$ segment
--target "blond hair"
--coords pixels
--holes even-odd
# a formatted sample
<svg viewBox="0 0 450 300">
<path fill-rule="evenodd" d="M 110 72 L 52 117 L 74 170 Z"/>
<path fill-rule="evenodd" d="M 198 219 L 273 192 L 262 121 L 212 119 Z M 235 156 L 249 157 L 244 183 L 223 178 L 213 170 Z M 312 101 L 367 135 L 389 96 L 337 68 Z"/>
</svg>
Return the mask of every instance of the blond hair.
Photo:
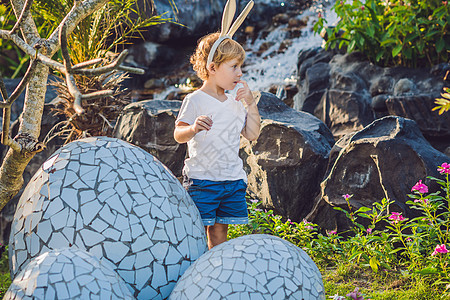
<svg viewBox="0 0 450 300">
<path fill-rule="evenodd" d="M 203 80 L 207 80 L 209 76 L 207 70 L 207 63 L 208 55 L 214 42 L 219 38 L 219 33 L 212 33 L 201 38 L 198 43 L 197 47 L 193 55 L 190 57 L 190 61 L 193 66 L 193 68 L 199 78 Z M 234 59 L 238 59 L 239 64 L 243 64 L 245 57 L 245 51 L 241 45 L 235 41 L 228 38 L 221 42 L 216 51 L 213 58 L 213 61 L 217 67 L 222 63 L 226 61 Z"/>
</svg>

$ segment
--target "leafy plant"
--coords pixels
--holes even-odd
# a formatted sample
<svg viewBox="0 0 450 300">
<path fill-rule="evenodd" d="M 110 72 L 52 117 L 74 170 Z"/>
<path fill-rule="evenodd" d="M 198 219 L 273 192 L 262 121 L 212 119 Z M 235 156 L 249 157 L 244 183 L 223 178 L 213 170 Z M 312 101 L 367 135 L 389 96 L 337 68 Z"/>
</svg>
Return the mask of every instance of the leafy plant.
<svg viewBox="0 0 450 300">
<path fill-rule="evenodd" d="M 335 2 L 333 9 L 340 19 L 336 27 L 328 27 L 324 18 L 320 17 L 313 30 L 318 33 L 325 29 L 327 34 L 326 47 L 336 48 L 346 48 L 347 52 L 360 51 L 372 62 L 382 66 L 402 66 L 417 67 L 430 66 L 442 62 L 447 62 L 450 57 L 450 8 L 447 1 L 435 0 L 369 0 L 365 1 L 353 0 L 343 0 Z"/>
<path fill-rule="evenodd" d="M 13 79 L 20 76 L 24 75 L 27 67 L 29 58 L 25 55 L 11 42 L 6 40 L 0 39 L 0 74 L 6 77 Z M 6 30 L 12 29 L 16 20 L 11 8 L 10 9 L 9 4 L 0 4 L 0 28 Z"/>
<path fill-rule="evenodd" d="M 141 29 L 173 20 L 157 16 L 147 18 L 145 12 L 139 6 L 143 4 L 137 0 L 128 0 L 124 1 L 110 0 L 107 4 L 82 21 L 68 38 L 69 52 L 73 64 L 99 58 L 103 61 L 93 66 L 98 67 L 105 66 L 117 57 L 117 52 L 123 50 L 124 44 L 129 43 L 133 39 L 141 36 Z M 90 136 L 111 135 L 115 121 L 124 106 L 130 103 L 129 95 L 121 87 L 122 81 L 128 76 L 124 73 L 115 71 L 96 76 L 74 75 L 78 87 L 82 93 L 106 90 L 113 90 L 113 94 L 92 100 L 83 101 L 85 112 L 81 114 L 77 113 L 73 106 L 74 99 L 64 81 L 58 81 L 51 83 L 56 87 L 59 97 L 63 101 L 61 105 L 55 109 L 56 113 L 65 116 L 65 120 L 55 125 L 45 139 L 45 143 L 57 136 L 61 136 L 66 143 L 82 137 Z M 39 18 L 50 24 L 59 24 L 65 14 L 73 6 L 73 0 L 38 0 L 36 5 L 39 9 L 35 12 Z M 150 2 L 144 1 L 144 7 L 152 7 L 152 0 Z M 51 29 L 47 34 L 51 33 L 55 29 Z M 174 0 L 168 0 L 171 4 Z"/>
<path fill-rule="evenodd" d="M 329 270 L 333 268 L 340 278 L 346 282 L 345 289 L 331 290 L 337 295 L 329 297 L 335 299 L 363 299 L 367 295 L 375 299 L 427 299 L 441 297 L 446 300 L 450 295 L 450 251 L 449 246 L 450 238 L 448 234 L 450 227 L 450 163 L 443 163 L 438 169 L 445 179 L 428 177 L 442 187 L 440 191 L 429 193 L 427 186 L 420 180 L 412 188 L 408 205 L 422 214 L 418 217 L 408 219 L 398 212 L 390 212 L 389 207 L 392 202 L 386 199 L 374 204 L 372 208 L 362 207 L 356 210 L 350 205 L 351 194 L 342 195 L 347 203 L 347 209 L 335 208 L 345 214 L 354 226 L 351 230 L 339 233 L 333 230 L 322 233 L 317 225 L 304 220 L 298 223 L 273 214 L 271 210 L 264 210 L 260 201 L 254 199 L 249 201 L 249 210 L 250 224 L 230 226 L 229 238 L 252 233 L 265 233 L 275 235 L 285 239 L 304 249 L 318 265 L 322 272 L 330 274 Z M 389 277 L 391 281 L 399 281 L 411 285 L 411 293 L 402 291 L 402 297 L 398 298 L 400 291 L 392 293 L 381 298 L 378 290 L 363 295 L 348 282 L 368 271 L 382 281 Z M 367 226 L 361 225 L 365 219 Z"/>
<path fill-rule="evenodd" d="M 435 104 L 438 105 L 431 110 L 435 111 L 433 110 L 439 110 L 439 115 L 441 115 L 445 112 L 446 112 L 450 110 L 450 88 L 444 88 L 444 93 L 440 93 L 443 98 L 438 98 L 435 100 Z"/>
</svg>

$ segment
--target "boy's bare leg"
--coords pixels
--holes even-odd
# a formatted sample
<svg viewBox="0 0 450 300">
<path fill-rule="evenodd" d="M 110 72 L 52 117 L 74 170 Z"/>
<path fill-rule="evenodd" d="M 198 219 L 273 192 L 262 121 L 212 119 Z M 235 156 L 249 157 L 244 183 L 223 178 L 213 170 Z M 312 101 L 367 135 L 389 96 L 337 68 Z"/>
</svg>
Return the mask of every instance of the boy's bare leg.
<svg viewBox="0 0 450 300">
<path fill-rule="evenodd" d="M 227 240 L 228 224 L 224 224 L 216 223 L 214 225 L 210 226 L 206 226 L 205 225 L 207 234 L 208 240 L 208 248 L 210 249 L 226 241 Z"/>
</svg>

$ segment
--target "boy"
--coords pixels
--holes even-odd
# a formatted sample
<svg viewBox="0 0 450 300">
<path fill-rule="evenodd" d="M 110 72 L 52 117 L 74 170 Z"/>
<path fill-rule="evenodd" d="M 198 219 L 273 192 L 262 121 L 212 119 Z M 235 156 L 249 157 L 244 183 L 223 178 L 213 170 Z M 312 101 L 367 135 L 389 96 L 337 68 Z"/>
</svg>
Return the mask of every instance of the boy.
<svg viewBox="0 0 450 300">
<path fill-rule="evenodd" d="M 190 59 L 194 69 L 203 81 L 202 88 L 186 96 L 184 100 L 175 124 L 174 139 L 180 143 L 188 143 L 189 158 L 185 160 L 185 165 L 183 170 L 185 187 L 200 211 L 207 235 L 209 249 L 227 240 L 228 224 L 244 224 L 248 223 L 247 205 L 245 199 L 247 184 L 247 176 L 243 169 L 243 161 L 238 157 L 240 138 L 240 134 L 252 142 L 259 136 L 260 126 L 260 117 L 256 103 L 246 82 L 241 80 L 242 74 L 241 67 L 246 55 L 243 47 L 229 37 L 220 38 L 218 32 L 204 37 L 199 42 L 196 50 Z M 238 83 L 244 85 L 237 92 L 235 97 L 225 92 L 235 88 Z M 241 101 L 245 102 L 246 108 Z"/>
</svg>

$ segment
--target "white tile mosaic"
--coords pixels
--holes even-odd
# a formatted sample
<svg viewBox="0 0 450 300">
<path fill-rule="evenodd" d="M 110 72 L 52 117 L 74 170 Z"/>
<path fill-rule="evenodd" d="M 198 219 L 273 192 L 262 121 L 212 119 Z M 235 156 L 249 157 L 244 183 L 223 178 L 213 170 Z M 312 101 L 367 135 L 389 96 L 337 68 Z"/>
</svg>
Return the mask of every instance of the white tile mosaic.
<svg viewBox="0 0 450 300">
<path fill-rule="evenodd" d="M 96 137 L 73 142 L 58 150 L 35 175 L 26 188 L 18 204 L 12 227 L 10 242 L 10 263 L 12 275 L 18 275 L 39 254 L 69 246 L 88 251 L 113 268 L 122 278 L 133 295 L 139 299 L 167 298 L 179 277 L 206 249 L 206 241 L 202 222 L 194 204 L 176 178 L 154 157 L 137 147 L 113 138 Z M 69 271 L 63 271 L 63 281 L 67 289 L 58 293 L 67 293 L 68 298 L 87 296 L 94 299 L 102 294 L 101 279 L 97 278 L 98 289 L 92 284 L 78 287 L 72 283 L 81 276 L 93 276 L 86 268 L 75 268 L 72 282 Z M 49 290 L 40 290 L 47 296 L 57 295 L 53 283 Z M 103 292 L 114 298 L 121 292 L 112 285 L 110 292 Z M 148 278 L 142 277 L 144 270 L 151 270 Z"/>
<path fill-rule="evenodd" d="M 86 252 L 80 254 L 82 250 L 75 248 L 62 248 L 64 249 L 53 250 L 46 253 L 31 260 L 29 264 L 25 267 L 15 279 L 6 293 L 4 299 L 10 300 L 15 299 L 27 299 L 20 295 L 27 295 L 36 300 L 51 299 L 84 299 L 93 299 L 100 297 L 100 281 L 103 291 L 110 291 L 101 295 L 110 297 L 102 297 L 102 299 L 135 299 L 122 280 L 118 275 L 112 276 L 106 276 L 103 274 L 110 274 L 114 272 L 106 266 L 101 263 L 98 259 Z M 75 277 L 74 273 L 74 267 L 81 262 L 85 265 L 88 265 L 96 271 Z M 51 265 L 50 269 L 44 266 Z M 115 286 L 113 294 L 113 286 Z"/>
<path fill-rule="evenodd" d="M 321 275 L 316 265 L 303 250 L 288 242 L 277 237 L 266 235 L 249 235 L 234 239 L 215 247 L 200 257 L 181 277 L 170 295 L 169 299 L 286 299 L 325 299 L 325 293 Z M 300 273 L 301 280 L 296 283 L 294 279 L 298 279 Z"/>
</svg>

